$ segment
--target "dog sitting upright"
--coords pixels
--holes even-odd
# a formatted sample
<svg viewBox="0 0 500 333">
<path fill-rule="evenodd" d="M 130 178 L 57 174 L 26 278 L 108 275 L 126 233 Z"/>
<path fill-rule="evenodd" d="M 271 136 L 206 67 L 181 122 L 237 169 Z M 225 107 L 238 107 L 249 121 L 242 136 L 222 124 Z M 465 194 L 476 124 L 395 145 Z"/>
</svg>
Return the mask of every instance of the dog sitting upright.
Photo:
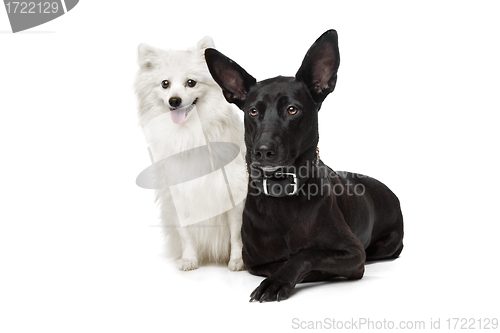
<svg viewBox="0 0 500 333">
<path fill-rule="evenodd" d="M 319 140 L 318 129 L 318 112 L 324 99 L 335 87 L 339 62 L 338 39 L 336 31 L 331 30 L 324 33 L 309 49 L 295 77 L 277 77 L 258 82 L 236 63 L 214 49 L 206 49 L 205 56 L 211 75 L 221 87 L 227 100 L 237 105 L 244 113 L 246 159 L 249 176 L 249 189 L 243 214 L 242 236 L 243 246 L 243 260 L 250 273 L 267 277 L 250 295 L 250 301 L 278 301 L 288 298 L 297 283 L 327 280 L 338 277 L 350 279 L 359 279 L 363 277 L 365 260 L 378 260 L 398 257 L 403 247 L 403 221 L 399 200 L 384 184 L 372 178 L 345 172 L 336 173 L 320 161 L 316 149 Z"/>
<path fill-rule="evenodd" d="M 137 74 L 135 87 L 139 102 L 139 119 L 150 149 L 151 156 L 157 168 L 155 176 L 165 186 L 151 187 L 157 189 L 156 196 L 160 205 L 162 221 L 168 238 L 169 254 L 177 260 L 178 269 L 191 270 L 206 262 L 227 263 L 230 270 L 241 270 L 245 267 L 242 260 L 241 225 L 243 204 L 247 191 L 247 178 L 244 160 L 240 150 L 243 146 L 243 128 L 236 109 L 225 100 L 220 88 L 210 75 L 204 59 L 204 49 L 214 46 L 211 37 L 205 37 L 191 50 L 163 50 L 144 44 L 139 45 L 138 52 L 140 69 Z"/>
</svg>

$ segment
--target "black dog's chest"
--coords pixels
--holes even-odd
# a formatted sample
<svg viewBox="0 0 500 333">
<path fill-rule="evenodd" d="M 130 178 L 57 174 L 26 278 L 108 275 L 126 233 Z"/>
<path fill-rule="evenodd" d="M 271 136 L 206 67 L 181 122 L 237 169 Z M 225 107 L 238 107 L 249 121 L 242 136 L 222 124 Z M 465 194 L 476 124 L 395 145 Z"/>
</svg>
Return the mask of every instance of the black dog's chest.
<svg viewBox="0 0 500 333">
<path fill-rule="evenodd" d="M 298 204 L 294 202 L 289 198 L 267 198 L 266 202 L 259 202 L 248 197 L 243 220 L 242 232 L 244 261 L 250 266 L 273 262 L 286 261 L 292 255 L 304 249 L 314 246 L 331 247 L 333 238 L 324 236 L 333 233 L 334 225 L 331 217 L 324 219 L 317 215 L 314 209 L 308 209 L 310 202 Z M 252 212 L 251 216 L 248 212 Z"/>
<path fill-rule="evenodd" d="M 266 222 L 273 226 L 269 228 L 248 228 L 249 224 L 248 221 L 244 221 L 242 231 L 243 237 L 244 256 L 247 263 L 251 266 L 272 262 L 280 262 L 288 260 L 289 257 L 300 250 L 307 247 L 306 238 L 302 238 L 298 235 L 305 235 L 300 230 L 286 230 L 280 227 L 279 222 L 267 220 Z"/>
</svg>

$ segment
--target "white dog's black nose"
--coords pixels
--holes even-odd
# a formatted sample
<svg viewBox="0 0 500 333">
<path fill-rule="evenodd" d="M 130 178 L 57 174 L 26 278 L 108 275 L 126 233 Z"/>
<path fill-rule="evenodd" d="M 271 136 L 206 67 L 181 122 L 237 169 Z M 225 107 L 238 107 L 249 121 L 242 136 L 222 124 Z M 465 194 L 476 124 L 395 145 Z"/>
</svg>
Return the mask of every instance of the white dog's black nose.
<svg viewBox="0 0 500 333">
<path fill-rule="evenodd" d="M 176 108 L 180 106 L 182 102 L 182 99 L 178 97 L 171 97 L 169 100 L 169 102 L 170 106 Z"/>
</svg>

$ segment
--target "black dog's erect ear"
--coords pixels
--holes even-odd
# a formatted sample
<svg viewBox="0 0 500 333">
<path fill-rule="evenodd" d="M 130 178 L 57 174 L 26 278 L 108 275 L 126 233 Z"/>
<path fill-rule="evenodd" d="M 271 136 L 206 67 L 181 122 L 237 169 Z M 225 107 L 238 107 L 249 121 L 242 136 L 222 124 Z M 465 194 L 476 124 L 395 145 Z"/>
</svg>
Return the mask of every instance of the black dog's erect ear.
<svg viewBox="0 0 500 333">
<path fill-rule="evenodd" d="M 256 79 L 250 75 L 241 67 L 236 63 L 215 49 L 207 48 L 205 51 L 205 58 L 210 72 L 213 78 L 219 85 L 222 89 L 225 97 L 228 102 L 236 104 L 241 109 L 243 109 L 247 94 L 251 87 L 256 83 Z"/>
<path fill-rule="evenodd" d="M 337 72 L 340 61 L 337 32 L 334 30 L 328 30 L 320 37 L 316 41 L 309 49 L 304 59 L 300 68 L 296 74 L 296 80 L 305 83 L 309 90 L 313 98 L 316 103 L 321 103 L 329 93 L 333 91 L 335 87 L 337 78 Z"/>
</svg>

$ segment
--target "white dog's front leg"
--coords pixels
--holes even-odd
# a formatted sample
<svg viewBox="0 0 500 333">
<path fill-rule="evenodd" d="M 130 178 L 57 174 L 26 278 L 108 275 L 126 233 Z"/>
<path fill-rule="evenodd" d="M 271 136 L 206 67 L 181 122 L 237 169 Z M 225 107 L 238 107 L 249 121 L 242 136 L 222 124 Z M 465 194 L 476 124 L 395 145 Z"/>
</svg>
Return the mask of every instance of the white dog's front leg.
<svg viewBox="0 0 500 333">
<path fill-rule="evenodd" d="M 199 266 L 198 261 L 198 257 L 197 252 L 192 242 L 192 240 L 187 229 L 181 226 L 178 231 L 181 239 L 182 249 L 182 257 L 177 260 L 177 265 L 179 269 L 185 271 L 197 269 Z"/>
<path fill-rule="evenodd" d="M 227 213 L 228 222 L 230 231 L 230 243 L 231 247 L 230 252 L 230 260 L 228 266 L 229 270 L 236 271 L 244 270 L 245 268 L 242 258 L 242 244 L 241 235 L 242 215 L 244 203 L 240 204 L 229 211 Z"/>
</svg>

